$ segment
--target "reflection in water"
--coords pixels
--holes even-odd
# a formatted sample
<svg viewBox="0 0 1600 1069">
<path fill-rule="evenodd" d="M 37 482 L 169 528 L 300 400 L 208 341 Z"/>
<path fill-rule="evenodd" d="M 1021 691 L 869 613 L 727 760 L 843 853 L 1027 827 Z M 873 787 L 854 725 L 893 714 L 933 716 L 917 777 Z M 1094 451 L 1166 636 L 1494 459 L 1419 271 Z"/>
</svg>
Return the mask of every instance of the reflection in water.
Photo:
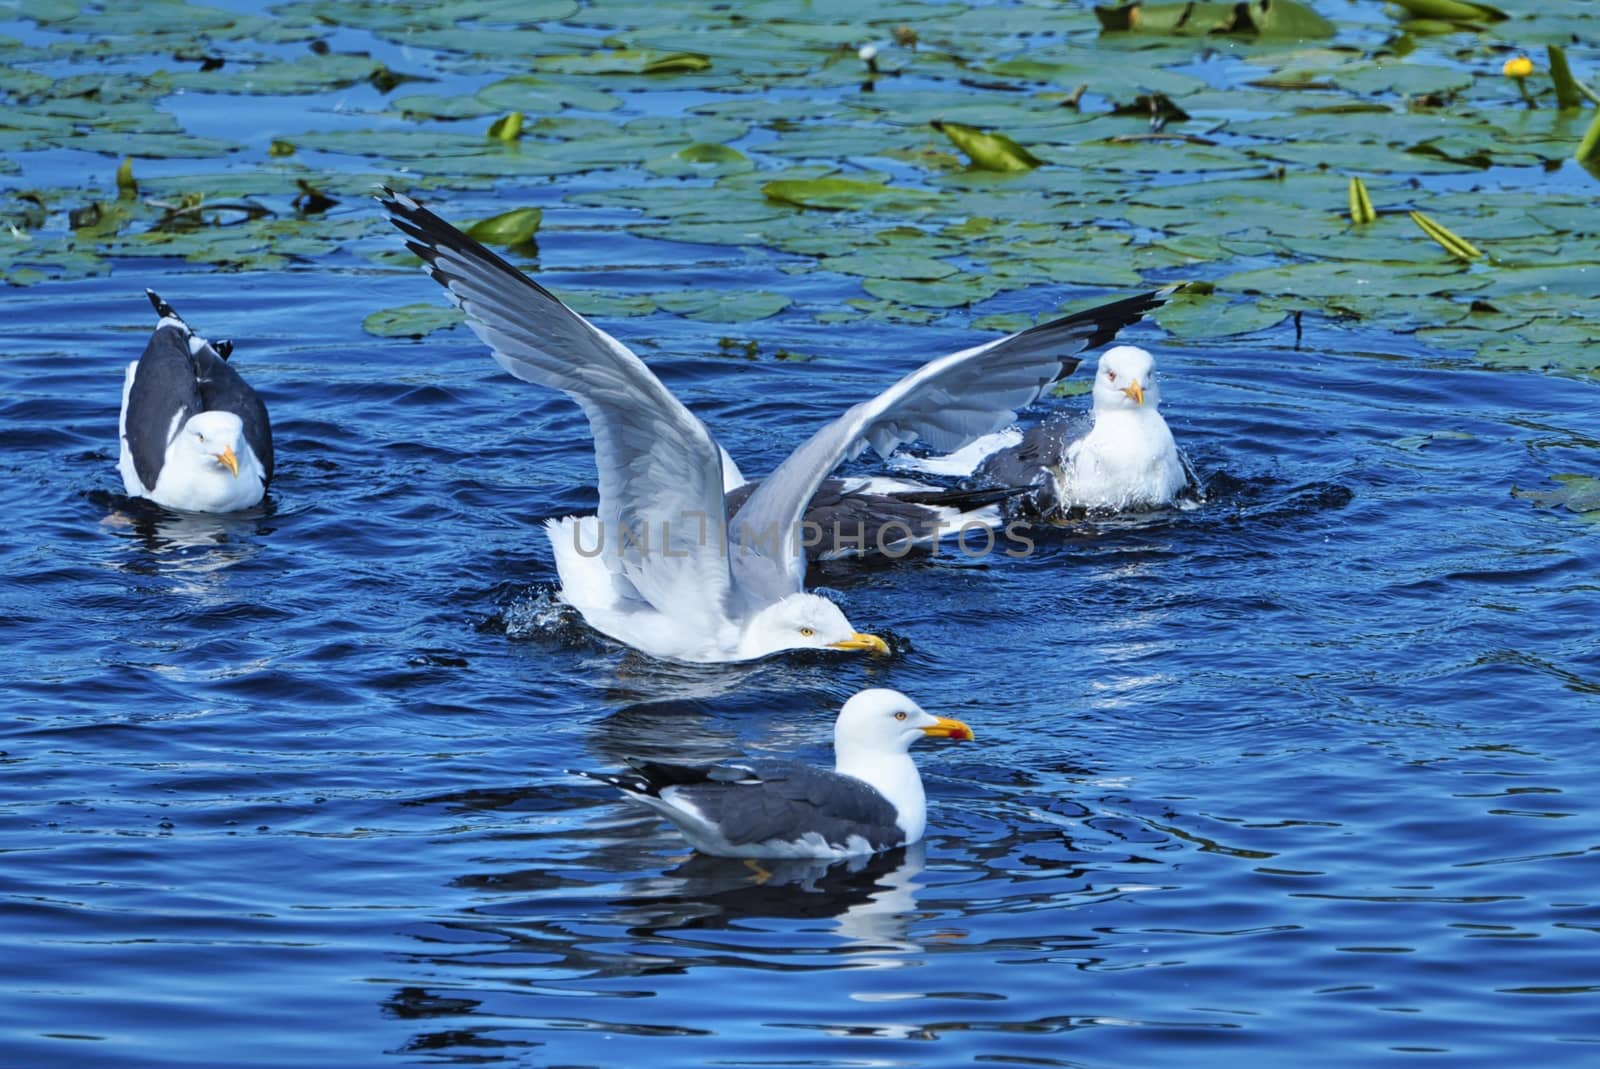
<svg viewBox="0 0 1600 1069">
<path fill-rule="evenodd" d="M 925 950 L 912 934 L 925 856 L 922 844 L 874 855 L 831 862 L 802 860 L 757 863 L 691 854 L 667 871 L 601 884 L 585 879 L 592 873 L 638 869 L 639 851 L 620 840 L 601 843 L 556 871 L 545 869 L 473 874 L 459 879 L 457 885 L 517 895 L 472 908 L 453 920 L 414 928 L 410 934 L 421 944 L 412 961 L 430 974 L 449 977 L 446 988 L 407 985 L 394 990 L 380 1007 L 390 1017 L 433 1024 L 404 1044 L 405 1051 L 468 1051 L 527 1045 L 514 1034 L 523 1029 L 591 1030 L 638 1036 L 705 1035 L 688 1024 L 616 1020 L 623 1013 L 606 999 L 586 1010 L 573 982 L 602 985 L 614 998 L 645 998 L 664 978 L 696 969 L 762 969 L 777 972 L 895 967 L 922 962 Z M 832 944 L 808 938 L 803 949 L 784 938 L 772 946 L 751 945 L 750 938 L 778 922 L 831 921 Z"/>
<path fill-rule="evenodd" d="M 720 929 L 743 920 L 764 918 L 835 919 L 835 930 L 846 946 L 913 953 L 922 950 L 908 932 L 925 857 L 923 843 L 890 851 L 832 862 L 804 859 L 752 862 L 693 854 L 675 868 L 637 882 L 638 893 L 614 900 L 613 905 L 625 915 L 619 918 L 630 927 L 648 933 L 671 929 Z"/>
<path fill-rule="evenodd" d="M 189 513 L 170 511 L 138 499 L 102 494 L 107 513 L 101 521 L 102 526 L 126 535 L 130 546 L 137 546 L 142 551 L 108 562 L 111 568 L 131 573 L 180 580 L 177 592 L 196 596 L 215 592 L 221 585 L 221 573 L 260 552 L 261 545 L 253 539 L 263 533 L 263 522 L 270 514 L 270 505 L 228 514 Z"/>
</svg>

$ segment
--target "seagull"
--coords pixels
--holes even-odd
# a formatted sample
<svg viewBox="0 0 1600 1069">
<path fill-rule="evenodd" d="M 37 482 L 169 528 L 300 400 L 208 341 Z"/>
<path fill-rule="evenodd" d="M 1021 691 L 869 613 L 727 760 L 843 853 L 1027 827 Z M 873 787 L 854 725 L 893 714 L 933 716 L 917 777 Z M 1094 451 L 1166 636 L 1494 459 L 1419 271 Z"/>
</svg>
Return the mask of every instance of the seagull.
<svg viewBox="0 0 1600 1069">
<path fill-rule="evenodd" d="M 633 771 L 615 774 L 573 771 L 577 774 L 611 785 L 673 823 L 696 849 L 710 855 L 747 858 L 841 858 L 869 854 L 919 842 L 927 828 L 923 782 L 907 749 L 921 737 L 971 741 L 973 733 L 963 721 L 931 715 L 901 692 L 877 687 L 857 693 L 843 705 L 834 725 L 835 768 L 830 771 L 791 761 L 770 760 L 691 766 L 628 759 Z"/>
<path fill-rule="evenodd" d="M 974 484 L 1011 487 L 1033 484 L 1034 492 L 1015 499 L 1025 511 L 1048 517 L 1082 514 L 1099 515 L 1162 508 L 1199 494 L 1199 481 L 1176 445 L 1172 433 L 1158 410 L 1160 397 L 1152 354 L 1142 348 L 1124 345 L 1107 350 L 1099 360 L 1088 418 L 1052 420 L 1030 427 L 1016 444 L 986 457 L 974 472 Z"/>
<path fill-rule="evenodd" d="M 889 652 L 881 637 L 857 631 L 834 602 L 803 590 L 808 548 L 833 532 L 810 511 L 835 466 L 871 445 L 882 458 L 920 437 L 936 448 L 953 449 L 1011 423 L 1019 409 L 1080 363 L 1076 353 L 1104 343 L 1166 298 L 1171 289 L 1129 298 L 979 345 L 930 362 L 818 430 L 747 495 L 729 519 L 726 496 L 746 483 L 732 457 L 630 349 L 577 314 L 537 282 L 406 195 L 385 189 L 378 199 L 433 279 L 443 286 L 500 365 L 519 379 L 566 392 L 586 413 L 595 445 L 599 501 L 596 515 L 550 519 L 546 525 L 560 581 L 560 595 L 597 631 L 656 658 L 694 663 L 740 662 L 799 648 Z"/>
<path fill-rule="evenodd" d="M 274 457 L 268 412 L 257 394 L 228 363 L 232 342 L 201 339 L 154 290 L 145 290 L 160 319 L 141 357 L 127 366 L 119 422 L 119 470 L 128 496 L 146 498 L 169 509 L 194 512 L 229 512 L 251 507 L 261 502 L 273 471 Z"/>
</svg>

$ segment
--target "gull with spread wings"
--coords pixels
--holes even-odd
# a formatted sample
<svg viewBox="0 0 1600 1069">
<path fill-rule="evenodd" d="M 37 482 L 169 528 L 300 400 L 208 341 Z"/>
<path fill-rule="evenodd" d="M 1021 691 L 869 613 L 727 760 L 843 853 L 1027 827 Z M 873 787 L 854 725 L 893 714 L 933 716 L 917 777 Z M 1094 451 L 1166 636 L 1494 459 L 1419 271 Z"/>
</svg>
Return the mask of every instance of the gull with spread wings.
<svg viewBox="0 0 1600 1069">
<path fill-rule="evenodd" d="M 882 457 L 919 438 L 934 449 L 955 450 L 1014 421 L 1017 411 L 1078 365 L 1078 353 L 1103 345 L 1165 299 L 1168 291 L 1149 293 L 1094 308 L 931 361 L 818 430 L 749 493 L 730 519 L 725 495 L 746 481 L 706 428 L 627 347 L 577 314 L 537 282 L 406 195 L 387 190 L 378 199 L 435 281 L 442 285 L 499 364 L 517 378 L 566 392 L 583 410 L 590 424 L 599 474 L 596 515 L 553 519 L 547 523 L 563 596 L 594 629 L 656 658 L 703 663 L 745 661 L 792 649 L 812 648 L 888 652 L 883 639 L 856 631 L 836 604 L 804 589 L 808 535 L 825 521 L 811 512 L 813 501 L 837 465 L 870 446 Z"/>
</svg>

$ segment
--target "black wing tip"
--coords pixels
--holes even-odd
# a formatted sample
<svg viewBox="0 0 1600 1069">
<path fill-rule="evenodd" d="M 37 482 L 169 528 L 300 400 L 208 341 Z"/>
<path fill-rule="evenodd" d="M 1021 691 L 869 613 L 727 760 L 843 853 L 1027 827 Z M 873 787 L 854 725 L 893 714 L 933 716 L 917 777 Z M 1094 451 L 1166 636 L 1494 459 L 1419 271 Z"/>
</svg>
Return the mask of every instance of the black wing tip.
<svg viewBox="0 0 1600 1069">
<path fill-rule="evenodd" d="M 1150 312 L 1160 307 L 1183 286 L 1179 283 L 1089 308 L 1035 326 L 1019 333 L 1016 337 L 1020 338 L 1069 331 L 1084 339 L 1083 349 L 1095 349 L 1108 344 L 1123 329 L 1137 322 Z M 1075 368 L 1081 361 L 1073 357 L 1063 357 L 1062 362 Z M 1084 333 L 1083 327 L 1092 327 L 1092 332 Z"/>
<path fill-rule="evenodd" d="M 441 254 L 447 259 L 467 259 L 490 268 L 566 308 L 561 300 L 535 280 L 479 241 L 408 196 L 383 186 L 383 192 L 374 197 L 388 212 L 389 220 L 404 237 L 406 248 L 421 259 L 430 275 L 454 294 L 453 284 L 462 272 L 440 266 Z"/>
<path fill-rule="evenodd" d="M 170 305 L 152 289 L 147 287 L 144 292 L 159 317 L 164 318 L 173 318 L 182 322 L 181 318 Z"/>
</svg>

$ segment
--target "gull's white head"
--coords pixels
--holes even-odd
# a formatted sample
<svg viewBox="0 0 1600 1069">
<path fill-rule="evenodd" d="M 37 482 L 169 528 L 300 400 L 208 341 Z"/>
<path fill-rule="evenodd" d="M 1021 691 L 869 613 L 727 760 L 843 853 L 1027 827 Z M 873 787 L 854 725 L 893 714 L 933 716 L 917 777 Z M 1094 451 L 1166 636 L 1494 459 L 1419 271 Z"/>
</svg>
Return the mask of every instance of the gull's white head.
<svg viewBox="0 0 1600 1069">
<path fill-rule="evenodd" d="M 243 449 L 243 423 L 235 413 L 220 411 L 205 411 L 197 414 L 189 419 L 171 446 L 179 455 L 192 459 L 200 470 L 212 469 L 225 470 L 235 478 L 239 476 L 239 456 Z"/>
<path fill-rule="evenodd" d="M 961 721 L 932 715 L 903 693 L 887 688 L 872 688 L 857 693 L 844 704 L 835 723 L 834 735 L 836 755 L 904 754 L 914 742 L 924 737 L 933 737 L 969 741 L 974 737 L 970 728 Z"/>
<path fill-rule="evenodd" d="M 1107 350 L 1100 358 L 1092 392 L 1093 408 L 1096 413 L 1144 408 L 1154 411 L 1159 405 L 1159 390 L 1156 382 L 1154 357 L 1147 351 L 1137 347 L 1123 345 Z"/>
<path fill-rule="evenodd" d="M 797 592 L 759 611 L 751 620 L 741 641 L 740 652 L 744 658 L 753 658 L 790 649 L 819 649 L 864 650 L 880 653 L 888 653 L 888 645 L 878 636 L 856 632 L 837 605 L 819 595 Z"/>
</svg>

